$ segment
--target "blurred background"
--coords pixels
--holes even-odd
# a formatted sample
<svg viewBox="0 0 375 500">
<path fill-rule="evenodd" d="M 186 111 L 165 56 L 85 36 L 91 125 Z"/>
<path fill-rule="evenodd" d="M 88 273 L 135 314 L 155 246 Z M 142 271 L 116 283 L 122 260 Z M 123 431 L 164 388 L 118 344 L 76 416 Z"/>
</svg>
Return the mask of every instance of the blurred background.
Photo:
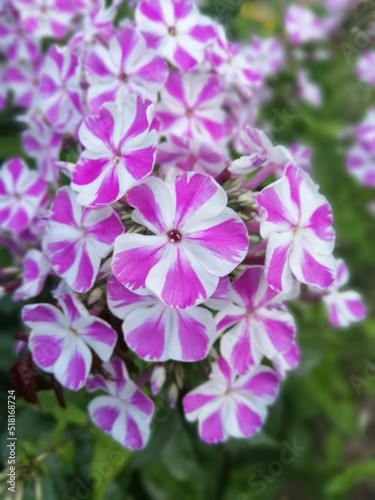
<svg viewBox="0 0 375 500">
<path fill-rule="evenodd" d="M 65 390 L 66 410 L 60 409 L 55 396 L 49 391 L 40 393 L 40 408 L 17 399 L 18 470 L 21 476 L 18 485 L 19 498 L 32 499 L 190 500 L 195 499 L 249 500 L 254 499 L 304 500 L 327 499 L 375 500 L 375 218 L 368 206 L 375 198 L 375 191 L 364 187 L 348 174 L 345 167 L 345 130 L 362 120 L 370 106 L 375 104 L 375 88 L 357 80 L 354 69 L 357 59 L 364 51 L 375 47 L 375 39 L 367 34 L 369 20 L 375 21 L 375 2 L 366 2 L 350 12 L 330 38 L 307 48 L 302 56 L 288 45 L 284 32 L 283 18 L 286 7 L 292 3 L 285 0 L 212 0 L 202 5 L 203 11 L 221 20 L 231 38 L 247 43 L 254 34 L 260 37 L 277 36 L 286 41 L 287 63 L 282 71 L 270 79 L 270 97 L 262 108 L 258 121 L 277 144 L 303 143 L 313 148 L 312 175 L 332 205 L 337 235 L 336 256 L 345 259 L 351 274 L 351 287 L 362 294 L 368 307 L 368 319 L 345 330 L 335 330 L 329 326 L 325 309 L 320 302 L 302 303 L 292 306 L 298 322 L 298 341 L 302 354 L 301 366 L 289 375 L 262 431 L 250 441 L 231 440 L 223 445 L 207 446 L 198 440 L 196 426 L 187 423 L 182 417 L 180 404 L 174 411 L 170 409 L 163 394 L 159 398 L 152 439 L 145 450 L 135 453 L 125 450 L 89 424 L 86 408 L 88 398 L 84 390 L 77 394 Z M 5 414 L 7 390 L 10 386 L 10 370 L 16 358 L 14 335 L 23 331 L 20 322 L 20 306 L 6 297 L 0 301 L 0 333 L 1 415 Z M 4 160 L 13 155 L 22 155 L 19 137 L 21 127 L 14 120 L 15 110 L 8 109 L 0 114 L 0 159 Z M 313 81 L 322 89 L 322 104 L 316 108 L 297 98 L 297 72 L 302 59 Z M 9 256 L 3 253 L 0 260 L 4 266 L 9 262 Z M 0 460 L 4 464 L 6 448 L 2 445 Z M 3 431 L 6 421 L 2 418 L 0 423 Z"/>
</svg>

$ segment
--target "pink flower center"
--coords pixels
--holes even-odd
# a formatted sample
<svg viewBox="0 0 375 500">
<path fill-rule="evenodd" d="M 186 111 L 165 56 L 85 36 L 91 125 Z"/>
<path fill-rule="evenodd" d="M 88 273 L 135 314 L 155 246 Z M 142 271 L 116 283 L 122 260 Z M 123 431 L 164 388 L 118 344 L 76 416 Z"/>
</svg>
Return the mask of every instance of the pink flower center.
<svg viewBox="0 0 375 500">
<path fill-rule="evenodd" d="M 120 161 L 121 160 L 120 156 L 118 156 L 116 155 L 113 159 L 113 163 L 117 165 Z"/>
<path fill-rule="evenodd" d="M 122 73 L 119 75 L 119 79 L 120 81 L 125 83 L 128 82 L 128 75 L 124 73 Z"/>
<path fill-rule="evenodd" d="M 176 28 L 173 26 L 172 26 L 168 28 L 168 33 L 172 36 L 176 36 Z"/>
<path fill-rule="evenodd" d="M 171 243 L 178 243 L 182 240 L 182 236 L 180 232 L 178 230 L 174 229 L 170 231 L 169 230 L 168 236 L 170 244 Z"/>
<path fill-rule="evenodd" d="M 194 112 L 195 111 L 191 108 L 187 108 L 185 112 L 185 114 L 187 118 L 191 118 L 193 116 Z"/>
</svg>

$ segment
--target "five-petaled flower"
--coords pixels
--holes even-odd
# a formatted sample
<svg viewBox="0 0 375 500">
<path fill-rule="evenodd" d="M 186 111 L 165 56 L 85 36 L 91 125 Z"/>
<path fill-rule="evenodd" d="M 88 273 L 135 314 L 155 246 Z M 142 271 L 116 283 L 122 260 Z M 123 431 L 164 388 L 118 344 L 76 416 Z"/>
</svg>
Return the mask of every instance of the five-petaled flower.
<svg viewBox="0 0 375 500">
<path fill-rule="evenodd" d="M 145 293 L 145 289 L 149 289 L 168 306 L 180 308 L 192 307 L 203 302 L 213 294 L 221 277 L 229 274 L 245 257 L 248 247 L 248 237 L 246 227 L 238 215 L 231 209 L 226 207 L 227 197 L 223 189 L 209 175 L 194 173 L 184 173 L 167 182 L 151 177 L 128 192 L 128 203 L 136 209 L 133 214 L 133 220 L 147 227 L 155 235 L 129 234 L 118 237 L 115 242 L 112 267 L 115 277 L 128 288 L 137 293 Z"/>
<path fill-rule="evenodd" d="M 293 316 L 289 312 L 283 302 L 290 298 L 295 298 L 298 293 L 298 285 L 289 294 L 279 293 L 269 287 L 265 278 L 263 266 L 250 266 L 232 283 L 229 304 L 220 311 L 215 318 L 219 332 L 225 332 L 221 339 L 220 347 L 222 356 L 228 361 L 236 372 L 244 375 L 251 366 L 260 364 L 264 355 L 271 360 L 280 353 L 284 353 L 289 350 L 295 337 L 296 327 Z"/>
<path fill-rule="evenodd" d="M 136 385 L 129 377 L 126 367 L 120 359 L 114 358 L 102 366 L 107 376 L 99 375 L 90 375 L 87 382 L 87 388 L 90 392 L 98 390 L 105 391 L 106 395 L 97 396 L 89 403 L 88 410 L 92 421 L 104 432 L 111 435 L 114 439 L 127 448 L 132 449 L 139 449 L 144 447 L 149 439 L 151 419 L 154 411 L 154 404 Z"/>
<path fill-rule="evenodd" d="M 67 294 L 58 295 L 58 301 L 61 309 L 49 304 L 38 304 L 25 306 L 22 315 L 24 323 L 31 329 L 28 344 L 34 360 L 37 365 L 48 373 L 53 373 L 56 378 L 64 387 L 76 391 L 85 385 L 92 363 L 92 353 L 90 348 L 104 361 L 108 361 L 112 354 L 117 338 L 115 331 L 104 320 L 91 316 L 82 304 L 73 295 Z"/>
<path fill-rule="evenodd" d="M 77 203 L 76 194 L 68 187 L 59 189 L 52 205 L 49 226 L 44 241 L 46 253 L 56 274 L 64 278 L 74 291 L 84 293 L 91 289 L 97 276 L 102 258 L 106 257 L 111 251 L 115 238 L 123 232 L 124 228 L 118 216 L 110 206 L 97 210 L 83 207 Z"/>
<path fill-rule="evenodd" d="M 104 104 L 96 115 L 90 115 L 84 121 L 79 131 L 80 140 L 85 148 L 73 172 L 72 187 L 79 192 L 78 202 L 86 206 L 100 207 L 118 201 L 133 186 L 146 177 L 152 172 L 156 154 L 156 133 L 150 127 L 153 117 L 153 106 L 139 96 L 128 95 L 119 106 L 114 103 Z"/>
<path fill-rule="evenodd" d="M 266 254 L 266 278 L 271 287 L 278 291 L 287 291 L 292 288 L 294 278 L 305 284 L 326 288 L 333 283 L 335 270 L 335 260 L 332 253 L 334 247 L 335 235 L 332 225 L 332 217 L 331 208 L 325 197 L 318 192 L 318 187 L 303 170 L 291 165 L 287 167 L 284 177 L 264 188 L 257 197 L 257 202 L 261 218 L 260 229 L 261 236 L 268 239 Z"/>
<path fill-rule="evenodd" d="M 213 365 L 209 380 L 187 394 L 182 401 L 186 418 L 190 421 L 199 420 L 199 433 L 202 440 L 208 443 L 216 443 L 224 441 L 230 436 L 236 437 L 249 438 L 259 431 L 267 415 L 267 406 L 273 402 L 278 394 L 279 382 L 277 374 L 272 370 L 264 366 L 254 366 L 244 375 L 238 377 L 224 358 L 219 358 L 217 362 Z"/>
</svg>

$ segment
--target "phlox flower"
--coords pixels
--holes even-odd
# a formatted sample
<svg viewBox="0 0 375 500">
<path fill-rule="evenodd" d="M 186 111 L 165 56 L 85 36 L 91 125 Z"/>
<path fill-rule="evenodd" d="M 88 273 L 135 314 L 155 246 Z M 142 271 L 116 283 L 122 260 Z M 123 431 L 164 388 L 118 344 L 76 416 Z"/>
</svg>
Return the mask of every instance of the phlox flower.
<svg viewBox="0 0 375 500">
<path fill-rule="evenodd" d="M 217 177 L 227 166 L 230 162 L 228 152 L 223 148 L 218 148 L 214 145 L 198 138 L 192 138 L 172 134 L 167 137 L 167 141 L 159 144 L 157 150 L 157 157 L 156 161 L 159 165 L 159 173 L 167 180 L 172 178 L 179 173 L 191 171 L 208 174 Z"/>
<path fill-rule="evenodd" d="M 323 19 L 321 19 L 314 14 L 308 7 L 301 5 L 292 5 L 287 8 L 284 19 L 285 27 L 286 32 L 291 43 L 295 45 L 318 41 L 325 38 L 326 34 L 326 27 Z"/>
<path fill-rule="evenodd" d="M 370 151 L 375 151 L 375 107 L 371 107 L 368 111 L 363 121 L 355 127 L 354 131 L 357 142 L 362 146 Z"/>
<path fill-rule="evenodd" d="M 68 187 L 63 187 L 58 190 L 54 201 L 51 207 L 50 221 L 44 241 L 45 251 L 56 274 L 64 278 L 74 291 L 84 293 L 91 289 L 97 276 L 102 258 L 106 257 L 111 251 L 115 238 L 123 232 L 124 228 L 119 218 L 113 209 L 109 206 L 99 210 L 95 210 L 83 207 L 77 203 L 76 194 Z"/>
<path fill-rule="evenodd" d="M 131 349 L 141 358 L 150 361 L 165 361 L 171 359 L 187 362 L 197 361 L 205 358 L 216 336 L 215 324 L 212 315 L 208 310 L 201 307 L 195 307 L 183 309 L 177 309 L 164 305 L 154 294 L 142 295 L 136 294 L 126 288 L 113 277 L 108 280 L 107 290 L 108 294 L 108 305 L 112 313 L 124 321 L 122 327 L 126 344 Z"/>
<path fill-rule="evenodd" d="M 319 86 L 313 82 L 308 74 L 305 70 L 299 70 L 297 74 L 298 94 L 300 99 L 304 101 L 313 107 L 319 107 L 322 102 L 322 92 Z"/>
<path fill-rule="evenodd" d="M 253 87 L 261 84 L 262 76 L 258 69 L 252 65 L 246 57 L 245 49 L 242 45 L 231 42 L 227 39 L 223 26 L 217 25 L 217 35 L 215 41 L 208 49 L 208 58 L 212 66 L 213 71 L 219 74 L 224 80 L 227 85 L 236 87 L 246 96 L 251 95 Z"/>
<path fill-rule="evenodd" d="M 162 365 L 157 365 L 153 370 L 150 379 L 150 387 L 151 393 L 154 397 L 155 396 L 159 393 L 163 386 L 165 382 L 166 378 L 166 370 L 164 366 Z"/>
<path fill-rule="evenodd" d="M 16 233 L 20 233 L 28 227 L 36 214 L 46 194 L 47 189 L 47 185 L 38 173 L 30 170 L 20 158 L 13 158 L 3 164 L 0 174 L 0 222 L 2 230 L 6 229 Z"/>
<path fill-rule="evenodd" d="M 160 124 L 159 131 L 163 134 L 173 133 L 181 136 L 186 135 L 190 137 L 217 142 L 225 135 L 225 114 L 222 108 L 224 96 L 223 88 L 218 77 L 207 73 L 190 73 L 185 75 L 172 71 L 161 93 L 161 101 L 156 108 L 156 118 Z"/>
<path fill-rule="evenodd" d="M 24 306 L 22 315 L 23 321 L 31 330 L 28 345 L 36 364 L 46 372 L 53 373 L 57 380 L 65 387 L 71 390 L 77 391 L 85 385 L 92 363 L 92 354 L 91 349 L 104 361 L 108 361 L 113 351 L 117 338 L 115 331 L 106 322 L 99 318 L 90 316 L 87 310 L 73 295 L 65 294 L 58 297 L 58 302 L 61 309 L 49 304 L 36 304 Z"/>
<path fill-rule="evenodd" d="M 22 285 L 13 293 L 13 301 L 26 300 L 35 297 L 41 292 L 51 268 L 48 260 L 42 252 L 36 249 L 32 249 L 27 251 L 23 259 Z"/>
<path fill-rule="evenodd" d="M 78 202 L 87 206 L 100 207 L 114 202 L 124 196 L 129 189 L 152 172 L 156 154 L 157 137 L 155 131 L 149 129 L 153 118 L 153 106 L 139 96 L 127 95 L 119 106 L 114 103 L 108 103 L 102 106 L 97 114 L 88 116 L 84 121 L 79 131 L 79 137 L 82 144 L 85 148 L 73 172 L 72 186 L 78 193 Z"/>
<path fill-rule="evenodd" d="M 27 122 L 29 128 L 23 132 L 21 137 L 23 146 L 25 151 L 28 156 L 35 159 L 37 164 L 38 169 L 41 174 L 43 179 L 48 182 L 56 182 L 58 179 L 58 171 L 56 163 L 58 161 L 62 145 L 62 136 L 54 131 L 54 129 L 50 126 L 41 118 L 34 113 Z"/>
<path fill-rule="evenodd" d="M 140 33 L 132 26 L 126 26 L 109 40 L 108 48 L 98 43 L 85 57 L 86 78 L 89 84 L 88 95 L 88 100 L 91 111 L 96 113 L 102 104 L 109 102 L 117 102 L 120 106 L 127 94 L 134 93 L 152 101 L 156 101 L 157 96 L 168 76 L 168 67 L 164 60 L 151 49 L 147 48 L 146 42 Z"/>
<path fill-rule="evenodd" d="M 215 318 L 218 332 L 227 332 L 222 335 L 220 347 L 222 355 L 238 374 L 245 374 L 252 364 L 260 364 L 264 355 L 271 360 L 279 354 L 288 351 L 295 337 L 296 327 L 293 317 L 282 302 L 287 299 L 296 297 L 298 293 L 298 287 L 296 287 L 288 294 L 279 293 L 269 287 L 265 278 L 263 266 L 250 266 L 232 283 L 228 305 L 218 312 Z"/>
<path fill-rule="evenodd" d="M 311 171 L 311 161 L 313 152 L 312 148 L 301 143 L 294 142 L 294 143 L 290 145 L 289 150 L 294 160 L 296 165 L 301 168 L 308 173 Z"/>
<path fill-rule="evenodd" d="M 4 53 L 10 62 L 23 61 L 29 62 L 34 59 L 39 57 L 40 53 L 39 44 L 30 37 L 30 33 L 27 27 L 23 27 L 20 23 L 19 17 L 9 6 L 3 14 L 0 20 L 0 52 Z"/>
<path fill-rule="evenodd" d="M 354 176 L 361 184 L 371 187 L 375 187 L 375 145 L 368 147 L 359 143 L 351 147 L 348 151 L 346 164 L 348 172 Z"/>
<path fill-rule="evenodd" d="M 331 208 L 325 197 L 318 192 L 318 187 L 303 170 L 291 165 L 287 167 L 284 177 L 264 188 L 257 197 L 257 202 L 261 219 L 260 228 L 261 237 L 268 239 L 265 264 L 267 281 L 271 287 L 278 291 L 286 291 L 293 286 L 293 277 L 305 284 L 326 288 L 334 281 L 335 263 L 332 253 L 334 246 L 335 234 L 332 225 L 332 217 Z"/>
<path fill-rule="evenodd" d="M 26 62 L 18 62 L 8 65 L 3 76 L 3 81 L 12 95 L 14 103 L 23 108 L 32 108 L 36 107 L 40 104 L 39 87 L 39 74 L 41 63 L 41 59 L 34 59 Z"/>
<path fill-rule="evenodd" d="M 285 63 L 285 55 L 283 46 L 279 39 L 275 38 L 259 38 L 255 36 L 251 38 L 249 45 L 245 47 L 246 53 L 246 58 L 253 71 L 260 75 L 262 80 L 273 75 L 281 70 Z"/>
<path fill-rule="evenodd" d="M 136 26 L 142 33 L 148 42 L 149 46 L 155 48 L 160 55 L 182 71 L 189 71 L 197 67 L 204 60 L 204 50 L 215 35 L 213 23 L 209 18 L 200 14 L 197 8 L 191 0 L 143 0 L 135 11 Z"/>
<path fill-rule="evenodd" d="M 248 237 L 245 225 L 234 211 L 226 207 L 227 197 L 224 191 L 210 176 L 197 173 L 183 173 L 168 183 L 156 178 L 149 178 L 140 185 L 133 188 L 128 192 L 128 203 L 134 207 L 133 220 L 147 227 L 155 235 L 129 234 L 116 238 L 112 266 L 113 272 L 117 279 L 128 288 L 137 293 L 144 293 L 145 288 L 149 289 L 168 306 L 182 308 L 191 307 L 203 302 L 212 295 L 217 287 L 220 277 L 228 275 L 245 257 L 248 247 Z"/>
<path fill-rule="evenodd" d="M 357 78 L 361 81 L 367 83 L 372 86 L 375 86 L 375 51 L 367 51 L 358 58 L 356 69 Z"/>
<path fill-rule="evenodd" d="M 330 323 L 337 328 L 346 327 L 355 322 L 362 321 L 366 316 L 366 308 L 359 293 L 351 290 L 342 291 L 341 288 L 345 287 L 349 280 L 349 272 L 347 267 L 343 260 L 339 259 L 337 263 L 335 282 L 331 285 L 323 296 L 323 300 L 328 310 Z"/>
<path fill-rule="evenodd" d="M 262 166 L 270 166 L 275 169 L 284 170 L 286 165 L 293 162 L 293 158 L 286 148 L 282 146 L 273 146 L 270 140 L 265 133 L 258 129 L 246 125 L 245 129 L 240 132 L 238 140 L 236 144 L 238 150 L 245 155 L 230 163 L 229 171 L 236 176 L 242 176 L 247 174 Z"/>
<path fill-rule="evenodd" d="M 188 421 L 199 421 L 199 433 L 202 440 L 208 443 L 216 443 L 224 441 L 230 436 L 238 438 L 249 438 L 258 432 L 264 423 L 267 413 L 267 406 L 273 402 L 278 394 L 279 380 L 275 372 L 266 366 L 254 366 L 244 375 L 238 377 L 224 358 L 219 358 L 217 362 L 213 365 L 209 380 L 187 394 L 183 400 L 183 404 L 185 415 Z"/>
<path fill-rule="evenodd" d="M 14 6 L 20 14 L 21 24 L 24 30 L 31 36 L 36 38 L 49 37 L 60 39 L 64 38 L 67 33 L 71 29 L 72 21 L 75 15 L 81 14 L 85 8 L 86 0 L 12 0 Z"/>
<path fill-rule="evenodd" d="M 66 47 L 62 48 L 54 45 L 49 50 L 44 60 L 40 75 L 40 84 L 41 105 L 51 126 L 59 133 L 68 133 L 74 135 L 83 117 L 82 92 L 80 85 L 80 69 L 77 55 L 73 53 Z"/>
<path fill-rule="evenodd" d="M 287 372 L 293 370 L 297 368 L 300 362 L 300 354 L 299 349 L 296 343 L 297 342 L 293 342 L 290 348 L 285 352 L 278 353 L 272 360 L 273 367 L 278 375 L 280 380 L 284 380 L 287 376 Z"/>
<path fill-rule="evenodd" d="M 87 382 L 87 390 L 91 392 L 98 390 L 104 391 L 106 395 L 96 396 L 89 404 L 88 409 L 91 420 L 99 429 L 108 434 L 115 440 L 125 447 L 131 449 L 139 449 L 145 447 L 150 435 L 150 426 L 154 408 L 154 404 L 136 385 L 129 377 L 125 364 L 117 357 L 102 365 L 106 375 L 90 375 Z"/>
</svg>

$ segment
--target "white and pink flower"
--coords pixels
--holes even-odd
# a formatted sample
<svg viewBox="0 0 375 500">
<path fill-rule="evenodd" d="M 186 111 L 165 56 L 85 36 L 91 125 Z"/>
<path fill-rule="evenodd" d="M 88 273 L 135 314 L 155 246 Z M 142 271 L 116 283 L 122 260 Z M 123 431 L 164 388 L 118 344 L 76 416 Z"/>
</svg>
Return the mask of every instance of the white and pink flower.
<svg viewBox="0 0 375 500">
<path fill-rule="evenodd" d="M 335 263 L 332 253 L 334 247 L 335 235 L 332 224 L 332 215 L 331 208 L 325 197 L 318 192 L 318 187 L 303 170 L 291 165 L 287 167 L 283 177 L 265 188 L 257 197 L 257 202 L 261 218 L 260 231 L 262 237 L 268 239 L 265 264 L 267 281 L 271 287 L 278 291 L 286 291 L 292 288 L 294 279 L 306 284 L 326 288 L 331 285 L 334 279 Z"/>
<path fill-rule="evenodd" d="M 363 186 L 375 187 L 375 146 L 368 147 L 359 143 L 350 148 L 347 154 L 347 160 L 346 164 L 348 172 L 356 178 Z"/>
<path fill-rule="evenodd" d="M 260 430 L 267 416 L 267 408 L 277 397 L 279 386 L 279 380 L 277 374 L 269 368 L 264 366 L 253 367 L 244 375 L 238 377 L 224 358 L 219 358 L 217 362 L 213 365 L 209 380 L 187 394 L 183 400 L 183 404 L 185 415 L 188 421 L 199 421 L 199 433 L 202 440 L 208 443 L 216 443 L 225 441 L 230 436 L 238 438 L 250 438 Z"/>
<path fill-rule="evenodd" d="M 200 14 L 194 3 L 190 0 L 143 0 L 136 10 L 135 16 L 137 27 L 147 40 L 149 46 L 157 50 L 159 54 L 179 69 L 185 72 L 196 68 L 204 59 L 204 53 L 205 49 L 215 36 L 215 31 L 213 23 L 209 18 Z"/>
<path fill-rule="evenodd" d="M 85 66 L 87 79 L 89 84 L 88 93 L 88 100 L 91 111 L 95 113 L 99 110 L 100 106 L 107 102 L 116 102 L 121 106 L 123 99 L 130 93 L 137 94 L 154 102 L 158 93 L 166 82 L 168 75 L 168 67 L 164 60 L 151 49 L 147 48 L 146 42 L 140 33 L 132 26 L 126 26 L 109 40 L 108 48 L 98 43 L 85 57 Z"/>
<path fill-rule="evenodd" d="M 245 374 L 252 365 L 260 364 L 264 356 L 271 360 L 280 354 L 289 350 L 295 338 L 296 328 L 293 316 L 289 312 L 283 302 L 298 295 L 298 287 L 296 287 L 288 294 L 281 294 L 269 287 L 265 278 L 263 266 L 250 266 L 232 283 L 231 287 L 229 304 L 215 316 L 218 332 L 227 332 L 222 335 L 220 347 L 222 355 L 234 369 L 236 373 Z"/>
<path fill-rule="evenodd" d="M 57 380 L 65 387 L 71 390 L 77 391 L 85 385 L 92 363 L 92 354 L 91 349 L 104 361 L 108 361 L 113 351 L 117 338 L 115 331 L 104 321 L 98 318 L 90 316 L 84 306 L 73 296 L 68 294 L 58 296 L 58 302 L 61 309 L 49 304 L 37 304 L 24 306 L 22 315 L 23 321 L 31 330 L 28 345 L 36 364 L 46 372 L 53 373 Z"/>
<path fill-rule="evenodd" d="M 106 207 L 99 210 L 95 210 L 83 207 L 77 203 L 76 194 L 68 187 L 64 187 L 58 190 L 51 208 L 50 222 L 44 241 L 45 251 L 56 274 L 64 278 L 75 292 L 84 293 L 91 289 L 99 271 L 101 260 L 111 252 L 115 238 L 124 232 L 124 228 L 118 216 L 111 207 Z"/>
<path fill-rule="evenodd" d="M 323 296 L 323 300 L 328 310 L 330 323 L 337 328 L 349 326 L 352 323 L 362 321 L 366 316 L 366 308 L 360 294 L 352 290 L 340 290 L 349 282 L 349 272 L 347 267 L 343 260 L 339 259 L 337 263 L 336 277 L 334 282 Z"/>
<path fill-rule="evenodd" d="M 359 57 L 356 68 L 356 73 L 359 80 L 369 84 L 370 85 L 375 87 L 375 51 L 367 51 Z"/>
<path fill-rule="evenodd" d="M 89 403 L 88 410 L 92 421 L 99 429 L 108 434 L 115 440 L 125 447 L 131 449 L 139 449 L 145 446 L 149 438 L 151 421 L 154 410 L 154 404 L 136 385 L 130 378 L 125 365 L 120 359 L 115 358 L 102 365 L 107 375 L 90 375 L 87 382 L 87 390 L 91 392 L 98 390 L 104 391 L 106 395 L 97 396 Z"/>
<path fill-rule="evenodd" d="M 176 175 L 185 172 L 191 171 L 208 174 L 217 177 L 228 165 L 230 161 L 228 152 L 224 148 L 220 149 L 214 145 L 198 138 L 192 138 L 172 134 L 168 136 L 167 141 L 159 144 L 157 150 L 157 157 L 156 161 L 159 165 L 159 173 L 167 180 L 172 178 Z"/>
<path fill-rule="evenodd" d="M 37 296 L 42 290 L 46 279 L 51 269 L 49 261 L 43 253 L 36 249 L 30 249 L 25 255 L 23 261 L 22 285 L 13 293 L 13 301 L 27 300 Z"/>
<path fill-rule="evenodd" d="M 183 75 L 172 71 L 165 86 L 161 92 L 161 101 L 156 108 L 156 118 L 160 124 L 159 131 L 163 134 L 170 133 L 217 142 L 225 136 L 225 114 L 222 108 L 224 95 L 223 89 L 217 76 L 206 73 L 196 73 Z"/>
<path fill-rule="evenodd" d="M 145 293 L 145 288 L 149 289 L 168 306 L 182 308 L 191 307 L 203 302 L 212 295 L 217 287 L 220 277 L 228 275 L 245 257 L 248 247 L 248 237 L 245 225 L 234 211 L 226 207 L 227 197 L 224 191 L 210 176 L 196 173 L 185 173 L 168 182 L 155 178 L 148 179 L 128 192 L 128 202 L 136 209 L 132 219 L 146 227 L 155 235 L 129 234 L 116 238 L 112 268 L 115 276 L 124 286 L 137 293 Z"/>
<path fill-rule="evenodd" d="M 290 41 L 293 45 L 297 45 L 306 43 L 319 41 L 325 38 L 327 32 L 324 20 L 315 15 L 315 13 L 306 6 L 302 5 L 292 5 L 287 8 L 284 20 L 286 32 Z"/>
<path fill-rule="evenodd" d="M 198 361 L 205 358 L 216 337 L 215 325 L 211 312 L 201 307 L 195 307 L 183 309 L 177 309 L 164 305 L 154 294 L 144 295 L 136 294 L 124 287 L 115 277 L 110 277 L 108 284 L 108 305 L 112 313 L 124 321 L 122 327 L 126 344 L 141 358 L 150 361 L 166 361 L 170 359 L 187 362 Z"/>
<path fill-rule="evenodd" d="M 14 158 L 4 163 L 0 172 L 0 223 L 2 228 L 16 233 L 20 233 L 28 227 L 36 214 L 47 192 L 47 185 L 38 173 L 30 170 L 20 158 Z"/>
<path fill-rule="evenodd" d="M 82 91 L 80 84 L 80 69 L 77 55 L 73 53 L 66 47 L 62 48 L 55 45 L 51 47 L 44 61 L 40 76 L 40 84 L 41 105 L 51 126 L 59 133 L 68 133 L 75 136 L 78 127 L 83 118 Z"/>
<path fill-rule="evenodd" d="M 156 132 L 150 129 L 153 116 L 153 106 L 138 96 L 128 95 L 119 106 L 114 103 L 108 103 L 102 106 L 97 114 L 88 116 L 84 121 L 79 131 L 80 141 L 85 148 L 73 172 L 72 186 L 78 193 L 78 202 L 86 206 L 100 207 L 115 202 L 125 195 L 130 188 L 145 178 L 152 172 L 155 160 L 157 139 Z"/>
</svg>

